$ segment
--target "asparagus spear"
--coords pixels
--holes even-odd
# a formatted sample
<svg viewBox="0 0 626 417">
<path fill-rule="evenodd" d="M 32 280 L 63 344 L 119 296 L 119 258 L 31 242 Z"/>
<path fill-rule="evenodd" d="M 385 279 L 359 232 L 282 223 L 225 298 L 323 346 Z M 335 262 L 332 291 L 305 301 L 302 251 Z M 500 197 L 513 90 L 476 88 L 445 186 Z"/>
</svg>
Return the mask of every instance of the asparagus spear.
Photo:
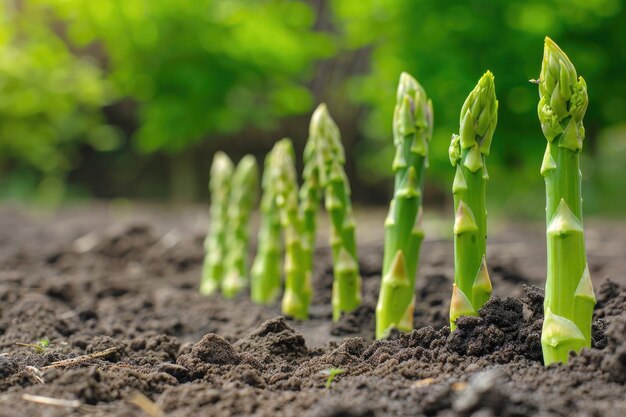
<svg viewBox="0 0 626 417">
<path fill-rule="evenodd" d="M 313 257 L 315 249 L 317 221 L 317 215 L 320 203 L 321 192 L 320 187 L 320 168 L 321 164 L 320 157 L 319 141 L 310 128 L 310 134 L 305 146 L 304 153 L 303 183 L 299 191 L 299 213 L 302 223 L 303 230 L 302 249 L 302 257 L 301 261 L 302 267 L 307 275 L 312 275 L 313 267 Z"/>
<path fill-rule="evenodd" d="M 293 145 L 289 139 L 281 139 L 273 148 L 271 158 L 273 169 L 272 181 L 276 191 L 276 202 L 285 243 L 285 259 L 284 263 L 285 279 L 285 289 L 282 301 L 282 312 L 287 316 L 303 320 L 308 318 L 308 310 L 312 292 L 311 285 L 311 275 L 302 262 L 303 256 L 304 225 L 299 214 L 297 178 L 295 167 Z"/>
<path fill-rule="evenodd" d="M 229 157 L 223 152 L 216 152 L 211 166 L 209 188 L 211 194 L 210 225 L 209 231 L 204 241 L 205 255 L 199 292 L 204 295 L 211 295 L 219 289 L 224 272 L 224 259 L 227 251 L 226 249 L 225 236 L 227 224 L 227 209 L 233 171 L 233 164 Z"/>
<path fill-rule="evenodd" d="M 261 201 L 261 221 L 258 236 L 258 250 L 251 271 L 251 298 L 255 303 L 264 304 L 272 304 L 280 293 L 281 285 L 281 240 L 281 226 L 276 204 L 276 191 L 273 182 L 271 153 L 265 159 L 262 181 L 263 195 Z"/>
<path fill-rule="evenodd" d="M 228 228 L 226 236 L 226 246 L 228 250 L 226 257 L 226 270 L 222 285 L 222 294 L 227 298 L 232 298 L 248 286 L 248 270 L 247 265 L 249 233 L 248 228 L 250 215 L 257 198 L 258 176 L 258 170 L 256 159 L 251 155 L 245 155 L 235 169 L 232 179 L 228 208 Z"/>
<path fill-rule="evenodd" d="M 593 310 L 596 301 L 588 268 L 585 249 L 582 214 L 581 177 L 579 158 L 583 146 L 584 134 L 583 118 L 588 105 L 587 87 L 583 78 L 577 76 L 576 70 L 567 56 L 551 39 L 546 37 L 539 86 L 539 96 L 538 115 L 544 135 L 548 142 L 541 169 L 546 186 L 547 256 L 547 276 L 544 307 L 544 319 L 541 338 L 544 361 L 546 365 L 556 362 L 567 362 L 569 351 L 579 352 L 582 348 L 591 346 L 591 323 Z"/>
<path fill-rule="evenodd" d="M 376 310 L 376 336 L 381 339 L 393 327 L 403 331 L 410 331 L 413 327 L 414 288 L 420 248 L 423 237 L 421 222 L 421 214 L 423 175 L 427 165 L 428 143 L 432 135 L 433 119 L 432 104 L 422 86 L 407 73 L 401 73 L 393 122 L 393 133 L 396 152 L 392 167 L 395 174 L 395 183 L 394 194 L 385 224 L 385 245 L 381 287 Z"/>
<path fill-rule="evenodd" d="M 321 159 L 320 164 L 320 185 L 324 188 L 325 198 L 325 206 L 330 218 L 331 224 L 330 244 L 333 258 L 334 277 L 332 295 L 333 319 L 338 320 L 343 313 L 353 311 L 361 304 L 361 279 L 359 271 L 355 237 L 355 224 L 350 197 L 349 183 L 343 167 L 345 163 L 345 154 L 341 141 L 339 129 L 330 115 L 325 104 L 320 104 L 314 113 L 310 125 L 310 136 L 317 145 L 317 157 Z"/>
<path fill-rule="evenodd" d="M 492 288 L 488 272 L 486 260 L 487 220 L 486 201 L 486 184 L 488 177 L 485 158 L 489 153 L 493 135 L 496 127 L 498 103 L 495 93 L 494 78 L 491 72 L 487 71 L 466 99 L 460 114 L 460 135 L 453 135 L 449 151 L 450 160 L 456 171 L 452 189 L 454 200 L 455 213 L 454 236 L 455 262 L 454 285 L 450 309 L 450 326 L 453 331 L 456 326 L 456 319 L 462 315 L 476 315 L 478 311 L 490 297 Z"/>
</svg>

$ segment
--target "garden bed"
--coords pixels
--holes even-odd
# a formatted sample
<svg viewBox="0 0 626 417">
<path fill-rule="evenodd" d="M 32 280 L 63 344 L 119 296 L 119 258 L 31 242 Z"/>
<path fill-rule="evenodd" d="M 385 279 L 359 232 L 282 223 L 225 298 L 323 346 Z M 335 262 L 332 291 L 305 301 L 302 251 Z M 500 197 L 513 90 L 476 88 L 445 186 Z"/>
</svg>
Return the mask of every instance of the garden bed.
<svg viewBox="0 0 626 417">
<path fill-rule="evenodd" d="M 331 323 L 330 291 L 333 270 L 327 248 L 317 251 L 311 321 L 297 322 L 280 318 L 279 309 L 254 305 L 244 295 L 229 302 L 218 297 L 204 298 L 197 293 L 205 225 L 196 212 L 178 213 L 144 209 L 119 221 L 101 207 L 68 210 L 44 219 L 22 214 L 17 208 L 0 210 L 0 416 L 73 415 L 139 416 L 244 415 L 275 416 L 381 416 L 389 415 L 492 416 L 523 416 L 626 415 L 626 273 L 626 226 L 587 221 L 589 262 L 598 301 L 594 317 L 594 347 L 562 366 L 543 367 L 541 362 L 542 284 L 545 261 L 542 226 L 508 226 L 490 236 L 489 263 L 495 296 L 481 312 L 481 317 L 460 318 L 458 331 L 450 335 L 447 320 L 452 278 L 452 242 L 426 238 L 423 248 L 418 282 L 414 332 L 374 343 L 374 313 L 382 254 L 380 219 L 358 217 L 364 304 L 336 324 Z M 328 371 L 332 367 L 342 369 L 327 389 Z M 15 343 L 35 344 L 46 337 L 50 345 L 37 349 Z"/>
</svg>

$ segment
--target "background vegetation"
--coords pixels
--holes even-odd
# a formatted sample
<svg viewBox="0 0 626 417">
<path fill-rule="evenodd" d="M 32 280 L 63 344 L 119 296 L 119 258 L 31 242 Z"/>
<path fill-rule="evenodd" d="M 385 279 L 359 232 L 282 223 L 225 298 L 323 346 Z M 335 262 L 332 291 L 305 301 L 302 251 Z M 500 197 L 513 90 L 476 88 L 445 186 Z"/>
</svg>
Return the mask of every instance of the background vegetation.
<svg viewBox="0 0 626 417">
<path fill-rule="evenodd" d="M 586 119 L 587 135 L 584 164 L 587 212 L 624 214 L 626 146 L 626 9 L 624 0 L 445 0 L 92 0 L 3 0 L 0 6 L 0 196 L 49 203 L 80 197 L 204 200 L 209 166 L 214 150 L 223 148 L 236 159 L 246 151 L 262 156 L 280 136 L 291 136 L 300 148 L 306 138 L 308 118 L 316 103 L 326 100 L 342 131 L 350 159 L 349 171 L 357 200 L 380 203 L 388 201 L 391 152 L 390 124 L 398 75 L 404 69 L 419 79 L 434 100 L 435 122 L 428 200 L 432 204 L 446 204 L 453 172 L 446 157 L 450 135 L 458 129 L 458 112 L 468 92 L 486 69 L 494 71 L 501 114 L 490 158 L 491 192 L 496 210 L 542 217 L 543 185 L 538 171 L 545 144 L 536 116 L 537 88 L 526 81 L 539 75 L 544 35 L 549 35 L 565 49 L 589 85 L 590 105 Z"/>
</svg>

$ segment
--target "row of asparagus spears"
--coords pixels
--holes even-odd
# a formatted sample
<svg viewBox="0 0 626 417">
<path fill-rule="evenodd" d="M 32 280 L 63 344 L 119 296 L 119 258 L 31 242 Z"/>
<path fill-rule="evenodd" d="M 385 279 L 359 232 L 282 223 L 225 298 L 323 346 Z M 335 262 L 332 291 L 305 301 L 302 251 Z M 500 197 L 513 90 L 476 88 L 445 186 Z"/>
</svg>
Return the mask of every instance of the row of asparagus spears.
<svg viewBox="0 0 626 417">
<path fill-rule="evenodd" d="M 246 155 L 235 168 L 228 156 L 221 152 L 216 153 L 211 170 L 210 190 L 212 198 L 211 211 L 211 227 L 205 241 L 205 258 L 200 288 L 201 294 L 210 295 L 220 290 L 225 297 L 231 298 L 247 288 L 249 282 L 252 301 L 261 304 L 273 304 L 282 291 L 281 264 L 285 280 L 281 309 L 285 315 L 302 320 L 307 319 L 312 292 L 311 278 L 316 237 L 318 208 L 323 200 L 330 222 L 330 246 L 332 251 L 334 280 L 332 292 L 333 319 L 338 320 L 342 314 L 355 310 L 361 303 L 361 278 L 359 272 L 355 234 L 355 224 L 348 180 L 344 170 L 345 156 L 338 128 L 323 103 L 312 115 L 309 135 L 304 152 L 303 184 L 299 187 L 295 162 L 296 158 L 291 139 L 283 139 L 277 142 L 265 160 L 261 185 L 263 190 L 260 206 L 261 213 L 257 253 L 250 270 L 250 280 L 247 273 L 248 241 L 247 227 L 256 196 L 258 185 L 258 169 L 252 156 Z M 284 261 L 281 260 L 284 246 Z"/>
<path fill-rule="evenodd" d="M 257 198 L 258 168 L 252 155 L 245 156 L 236 167 L 224 153 L 216 153 L 211 170 L 211 227 L 205 241 L 206 252 L 200 288 L 201 294 L 210 295 L 220 290 L 225 297 L 234 297 L 249 286 L 252 301 L 262 304 L 273 304 L 282 292 L 282 310 L 285 315 L 302 320 L 307 319 L 312 292 L 311 280 L 316 236 L 318 208 L 323 200 L 330 222 L 330 244 L 333 260 L 332 312 L 335 321 L 361 304 L 361 285 L 349 184 L 344 170 L 345 156 L 338 127 L 323 103 L 313 113 L 303 157 L 302 186 L 298 185 L 294 147 L 289 139 L 280 139 L 266 157 L 263 170 L 260 224 L 256 257 L 248 274 L 248 222 Z M 538 115 L 547 144 L 540 171 L 546 183 L 547 274 L 543 326 L 541 340 L 545 364 L 567 361 L 569 353 L 591 345 L 591 322 L 595 299 L 585 252 L 582 219 L 581 176 L 579 160 L 584 138 L 583 118 L 588 102 L 586 85 L 565 53 L 550 39 L 546 37 L 539 87 Z M 433 133 L 433 106 L 423 87 L 410 75 L 403 73 L 400 78 L 393 120 L 393 139 L 396 151 L 392 166 L 395 177 L 394 193 L 385 222 L 384 254 L 381 285 L 376 311 L 376 338 L 384 338 L 392 329 L 412 331 L 416 278 L 421 244 L 424 237 L 422 226 L 422 201 L 424 174 L 428 164 L 429 143 Z M 498 107 L 493 74 L 487 70 L 462 105 L 458 134 L 452 134 L 448 157 L 455 171 L 452 189 L 454 204 L 454 281 L 450 306 L 450 326 L 453 331 L 460 316 L 476 316 L 490 297 L 492 290 L 487 261 L 487 211 L 486 186 L 489 176 L 486 164 L 498 119 Z"/>
</svg>

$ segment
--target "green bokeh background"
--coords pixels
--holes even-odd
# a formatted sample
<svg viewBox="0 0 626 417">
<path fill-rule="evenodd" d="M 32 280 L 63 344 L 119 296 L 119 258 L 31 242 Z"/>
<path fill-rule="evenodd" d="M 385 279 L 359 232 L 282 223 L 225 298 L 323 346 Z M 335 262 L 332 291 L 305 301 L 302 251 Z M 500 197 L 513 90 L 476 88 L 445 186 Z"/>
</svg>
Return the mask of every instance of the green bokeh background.
<svg viewBox="0 0 626 417">
<path fill-rule="evenodd" d="M 52 205 L 77 199 L 118 197 L 167 201 L 205 201 L 210 160 L 217 149 L 225 149 L 235 160 L 249 151 L 261 159 L 277 139 L 290 135 L 300 151 L 306 138 L 310 114 L 318 102 L 326 102 L 341 128 L 348 155 L 348 170 L 358 202 L 385 204 L 390 194 L 391 119 L 399 73 L 407 70 L 421 82 L 434 102 L 435 120 L 426 204 L 446 207 L 453 171 L 446 156 L 451 134 L 458 129 L 458 112 L 465 98 L 483 72 L 489 68 L 495 75 L 500 108 L 499 121 L 489 161 L 491 206 L 495 212 L 540 218 L 543 214 L 544 185 L 538 172 L 545 144 L 536 115 L 537 87 L 527 81 L 539 75 L 544 36 L 549 35 L 566 51 L 589 86 L 590 103 L 585 122 L 587 132 L 583 160 L 586 213 L 626 216 L 626 2 L 622 0 L 447 0 L 1 0 L 0 5 L 0 197 Z"/>
</svg>

